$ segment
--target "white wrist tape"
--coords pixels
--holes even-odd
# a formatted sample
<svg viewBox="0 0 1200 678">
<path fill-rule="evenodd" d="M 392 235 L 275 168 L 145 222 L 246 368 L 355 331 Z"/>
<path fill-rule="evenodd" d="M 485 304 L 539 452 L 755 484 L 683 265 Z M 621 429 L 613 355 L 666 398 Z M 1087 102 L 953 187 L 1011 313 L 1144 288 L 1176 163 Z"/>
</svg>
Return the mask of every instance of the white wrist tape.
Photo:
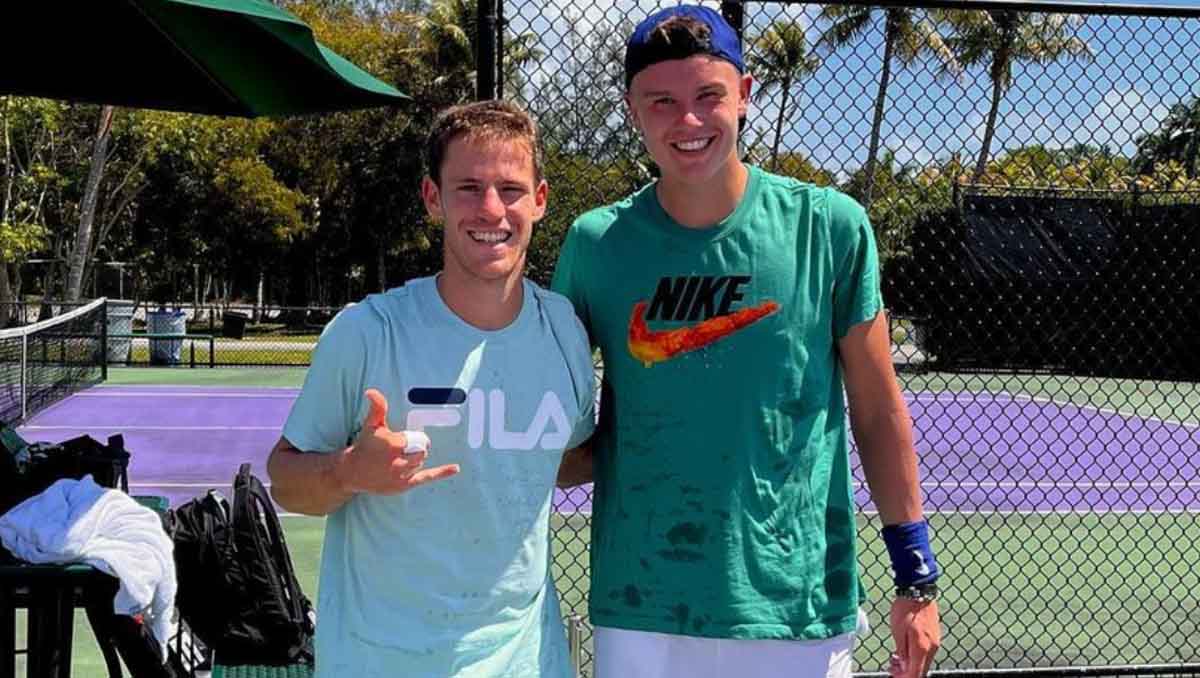
<svg viewBox="0 0 1200 678">
<path fill-rule="evenodd" d="M 426 433 L 419 431 L 406 431 L 404 433 L 406 441 L 405 453 L 410 454 L 421 452 L 427 452 L 430 446 L 430 440 Z"/>
</svg>

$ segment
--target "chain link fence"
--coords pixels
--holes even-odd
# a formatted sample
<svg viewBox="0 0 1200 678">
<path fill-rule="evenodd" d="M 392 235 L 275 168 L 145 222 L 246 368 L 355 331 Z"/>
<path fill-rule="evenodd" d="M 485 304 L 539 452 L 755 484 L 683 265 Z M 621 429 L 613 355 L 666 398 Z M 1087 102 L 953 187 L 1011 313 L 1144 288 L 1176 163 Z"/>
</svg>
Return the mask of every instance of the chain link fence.
<svg viewBox="0 0 1200 678">
<path fill-rule="evenodd" d="M 288 306 L 241 304 L 197 304 L 177 302 L 162 305 L 109 298 L 107 328 L 111 343 L 108 359 L 110 364 L 120 366 L 245 367 L 308 367 L 320 333 L 341 307 L 323 306 Z M 54 317 L 87 303 L 35 299 L 0 303 L 0 316 L 4 327 L 19 327 Z"/>
<path fill-rule="evenodd" d="M 913 416 L 927 511 L 944 568 L 944 642 L 937 670 L 980 675 L 1196 675 L 1200 664 L 1200 244 L 1200 10 L 1171 7 L 942 2 L 908 5 L 712 2 L 741 32 L 756 91 L 741 143 L 746 160 L 778 173 L 840 188 L 867 206 L 878 238 L 898 372 Z M 537 113 L 545 134 L 552 205 L 535 238 L 559 243 L 571 221 L 584 210 L 620 198 L 655 177 L 655 169 L 625 120 L 621 66 L 624 40 L 635 22 L 665 3 L 627 0 L 481 0 L 481 18 L 493 8 L 501 46 L 489 51 L 511 62 L 480 64 L 481 73 L 510 74 L 495 86 Z M 858 471 L 862 564 L 873 628 L 855 655 L 861 672 L 883 671 L 892 642 L 887 627 L 890 574 L 873 507 Z M 581 488 L 558 498 L 555 567 L 566 613 L 586 615 L 590 495 Z M 529 261 L 531 275 L 545 281 L 555 263 L 550 256 Z M 590 633 L 583 629 L 583 674 L 591 675 Z"/>
</svg>

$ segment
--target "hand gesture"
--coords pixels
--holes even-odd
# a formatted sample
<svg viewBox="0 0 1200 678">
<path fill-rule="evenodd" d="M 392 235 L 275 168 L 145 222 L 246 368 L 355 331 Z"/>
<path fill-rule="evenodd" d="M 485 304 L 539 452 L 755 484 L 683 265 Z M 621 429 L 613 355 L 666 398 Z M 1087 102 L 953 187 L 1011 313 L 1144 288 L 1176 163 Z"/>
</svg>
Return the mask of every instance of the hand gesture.
<svg viewBox="0 0 1200 678">
<path fill-rule="evenodd" d="M 375 389 L 369 389 L 364 393 L 369 402 L 369 409 L 361 429 L 352 446 L 345 451 L 335 470 L 339 482 L 347 491 L 387 495 L 397 494 L 434 480 L 451 477 L 460 471 L 459 465 L 453 464 L 423 469 L 423 464 L 428 454 L 428 438 L 422 433 L 390 430 L 386 422 L 388 404 L 383 394 Z"/>
<path fill-rule="evenodd" d="M 920 602 L 898 598 L 892 604 L 890 615 L 890 625 L 895 646 L 895 651 L 891 658 L 889 673 L 894 678 L 919 678 L 927 674 L 941 641 L 938 607 L 936 601 Z"/>
</svg>

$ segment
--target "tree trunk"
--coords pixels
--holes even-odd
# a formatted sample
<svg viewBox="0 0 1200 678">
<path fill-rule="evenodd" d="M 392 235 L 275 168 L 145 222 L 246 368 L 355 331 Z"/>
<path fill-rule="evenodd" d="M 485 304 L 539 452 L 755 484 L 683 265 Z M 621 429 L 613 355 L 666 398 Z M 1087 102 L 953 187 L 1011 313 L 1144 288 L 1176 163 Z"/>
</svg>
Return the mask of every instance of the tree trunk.
<svg viewBox="0 0 1200 678">
<path fill-rule="evenodd" d="M 256 324 L 261 322 L 263 312 L 264 294 L 264 285 L 265 273 L 260 269 L 256 288 L 256 301 L 253 316 Z"/>
<path fill-rule="evenodd" d="M 884 52 L 879 85 L 875 105 L 866 169 L 866 177 L 863 195 L 863 205 L 865 209 L 869 210 L 872 200 L 879 143 L 887 93 L 890 82 L 890 72 L 896 38 L 898 30 L 891 18 L 893 10 L 888 10 L 888 19 L 886 27 Z"/>
<path fill-rule="evenodd" d="M 977 184 L 985 173 L 990 153 L 990 148 L 994 135 L 999 106 L 1002 98 L 1003 90 L 1003 82 L 999 79 L 994 79 L 991 106 L 986 123 L 985 132 L 980 152 L 972 178 L 971 184 Z"/>
<path fill-rule="evenodd" d="M 13 316 L 12 312 L 15 305 L 11 304 L 15 296 L 12 289 L 8 272 L 10 266 L 6 263 L 0 263 L 0 328 L 7 328 L 11 323 L 10 321 Z"/>
<path fill-rule="evenodd" d="M 385 261 L 384 251 L 382 245 L 377 249 L 377 269 L 378 291 L 382 292 L 386 290 L 386 284 Z"/>
<path fill-rule="evenodd" d="M 4 192 L 3 197 L 0 201 L 0 225 L 8 222 L 8 216 L 12 200 L 13 174 L 13 164 L 11 158 L 11 142 L 8 112 L 10 104 L 10 97 L 4 97 L 3 126 L 4 164 Z M 9 327 L 13 307 L 8 304 L 13 301 L 15 296 L 11 288 L 8 273 L 8 262 L 0 262 L 0 312 L 0 328 Z"/>
<path fill-rule="evenodd" d="M 66 301 L 76 301 L 80 297 L 83 278 L 91 246 L 91 238 L 100 186 L 107 157 L 108 144 L 111 137 L 111 125 L 114 109 L 110 106 L 102 107 L 92 154 L 91 164 L 80 209 L 80 219 L 70 257 L 66 294 Z"/>
<path fill-rule="evenodd" d="M 979 156 L 972 178 L 972 184 L 977 184 L 985 172 L 995 131 L 995 127 L 998 116 L 998 111 L 1003 95 L 1009 70 L 1017 18 L 1010 12 L 1001 12 L 995 17 L 1001 32 L 1000 44 L 994 53 L 990 76 L 993 83 L 991 105 L 986 124 L 984 137 Z"/>
<path fill-rule="evenodd" d="M 61 291 L 60 280 L 58 276 L 61 268 L 59 257 L 54 257 L 51 262 L 47 265 L 43 285 L 43 301 L 46 302 L 61 298 Z M 51 251 L 58 252 L 57 246 Z"/>
<path fill-rule="evenodd" d="M 779 164 L 778 156 L 785 118 L 790 96 L 791 79 L 790 75 L 783 80 L 781 91 L 782 95 L 780 104 L 779 113 L 776 124 L 775 137 L 773 141 L 771 153 L 772 165 L 772 171 L 778 172 Z"/>
<path fill-rule="evenodd" d="M 1197 164 L 1198 156 L 1200 156 L 1200 130 L 1194 126 L 1190 131 L 1190 137 L 1184 151 L 1184 165 L 1186 176 L 1190 179 L 1196 178 L 1198 169 Z"/>
</svg>

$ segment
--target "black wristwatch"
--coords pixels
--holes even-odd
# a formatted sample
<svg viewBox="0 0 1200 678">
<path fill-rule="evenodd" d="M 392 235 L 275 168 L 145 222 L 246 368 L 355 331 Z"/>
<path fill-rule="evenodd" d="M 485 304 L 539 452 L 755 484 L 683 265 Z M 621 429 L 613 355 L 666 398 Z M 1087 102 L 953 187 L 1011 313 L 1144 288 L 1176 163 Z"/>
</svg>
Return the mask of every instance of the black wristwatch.
<svg viewBox="0 0 1200 678">
<path fill-rule="evenodd" d="M 927 584 L 918 584 L 895 588 L 895 594 L 897 598 L 901 598 L 921 603 L 931 602 L 937 599 L 939 592 L 937 585 L 933 583 Z"/>
</svg>

